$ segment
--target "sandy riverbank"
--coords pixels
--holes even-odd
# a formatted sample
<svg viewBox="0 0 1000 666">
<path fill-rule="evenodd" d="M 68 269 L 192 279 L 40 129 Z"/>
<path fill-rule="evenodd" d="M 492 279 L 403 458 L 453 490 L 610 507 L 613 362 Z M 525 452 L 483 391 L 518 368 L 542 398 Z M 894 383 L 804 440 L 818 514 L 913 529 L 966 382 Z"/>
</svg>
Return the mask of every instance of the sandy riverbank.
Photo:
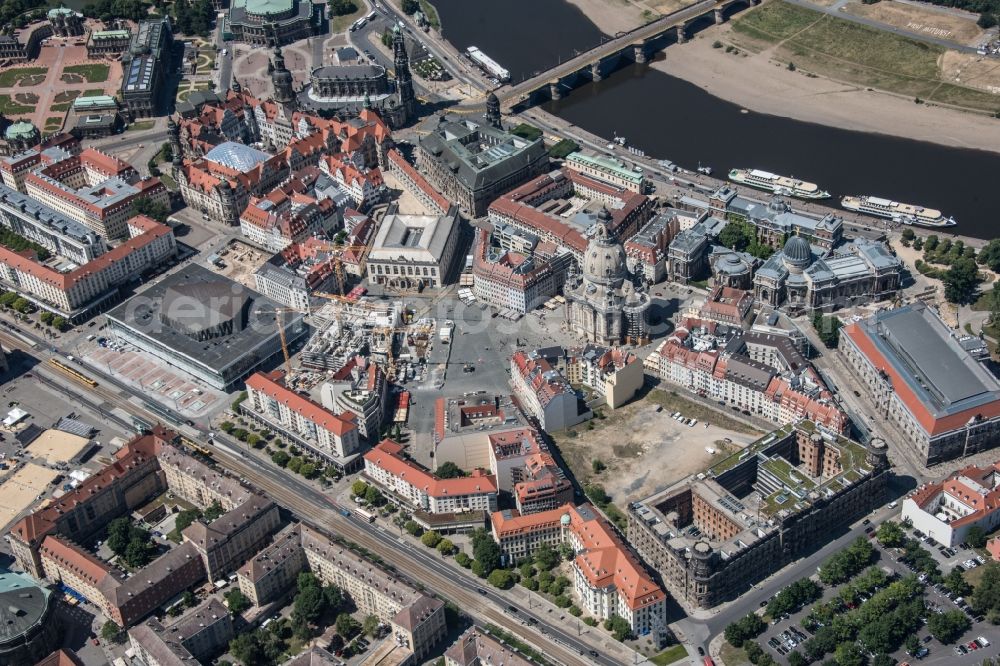
<svg viewBox="0 0 1000 666">
<path fill-rule="evenodd" d="M 628 31 L 645 23 L 640 9 L 626 0 L 566 0 L 578 8 L 603 32 L 608 35 L 614 35 L 619 32 Z"/>
<path fill-rule="evenodd" d="M 911 100 L 821 78 L 809 78 L 804 73 L 790 71 L 770 61 L 768 50 L 759 54 L 733 55 L 711 47 L 714 40 L 724 38 L 725 26 L 706 30 L 684 45 L 672 45 L 665 51 L 666 57 L 654 63 L 656 68 L 701 87 L 711 94 L 754 111 L 852 130 L 879 133 L 964 148 L 976 148 L 1000 153 L 1000 119 L 939 107 L 916 104 Z"/>
</svg>

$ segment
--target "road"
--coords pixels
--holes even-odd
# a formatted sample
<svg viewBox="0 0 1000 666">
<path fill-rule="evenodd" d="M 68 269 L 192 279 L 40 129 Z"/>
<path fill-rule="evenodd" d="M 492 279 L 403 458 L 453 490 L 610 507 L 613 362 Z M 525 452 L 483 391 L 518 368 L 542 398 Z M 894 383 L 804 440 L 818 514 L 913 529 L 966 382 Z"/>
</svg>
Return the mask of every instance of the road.
<svg viewBox="0 0 1000 666">
<path fill-rule="evenodd" d="M 498 608 L 511 603 L 512 595 L 493 590 L 483 596 L 472 589 L 479 583 L 468 574 L 459 574 L 456 569 L 424 549 L 375 525 L 359 522 L 340 514 L 336 503 L 302 480 L 291 476 L 241 451 L 238 444 L 216 441 L 215 458 L 221 465 L 247 480 L 294 514 L 303 522 L 325 532 L 333 532 L 373 552 L 395 568 L 398 574 L 436 592 L 454 603 L 478 622 L 494 624 L 530 643 L 549 657 L 569 666 L 623 663 L 606 656 L 588 656 L 595 646 L 606 650 L 606 645 L 593 645 L 590 639 L 601 635 L 596 632 L 585 640 L 568 632 L 567 626 L 545 614 L 519 609 L 518 619 Z M 143 397 L 132 394 L 129 388 L 89 366 L 80 370 L 91 376 L 99 375 L 100 385 L 84 390 L 39 362 L 36 372 L 41 380 L 127 427 L 132 425 L 111 412 L 114 407 L 150 422 L 162 421 L 161 417 L 129 400 Z M 53 351 L 40 339 L 22 330 L 19 335 L 38 341 L 37 350 L 5 330 L 0 330 L 0 338 L 7 349 L 19 349 L 24 353 L 42 360 L 55 357 L 68 362 L 62 353 Z M 205 431 L 184 423 L 176 414 L 174 427 L 186 436 L 207 442 Z M 538 623 L 530 627 L 525 620 L 532 616 Z M 172 410 L 164 408 L 164 414 L 173 415 Z M 483 604 L 484 597 L 494 603 Z"/>
</svg>

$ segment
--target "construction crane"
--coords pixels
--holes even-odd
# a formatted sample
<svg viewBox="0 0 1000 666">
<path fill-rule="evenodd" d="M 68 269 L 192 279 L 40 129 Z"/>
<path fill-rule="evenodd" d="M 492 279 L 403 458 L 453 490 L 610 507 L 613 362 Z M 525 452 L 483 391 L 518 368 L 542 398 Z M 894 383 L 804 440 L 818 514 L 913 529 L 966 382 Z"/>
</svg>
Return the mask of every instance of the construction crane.
<svg viewBox="0 0 1000 666">
<path fill-rule="evenodd" d="M 337 280 L 338 290 L 341 296 L 344 296 L 344 287 L 346 283 L 346 276 L 344 272 L 342 257 L 343 253 L 352 251 L 363 252 L 370 248 L 366 245 L 352 245 L 348 246 L 338 245 L 332 242 L 319 239 L 314 239 L 316 243 L 324 250 L 330 252 L 332 256 L 334 273 Z"/>
<path fill-rule="evenodd" d="M 290 378 L 292 374 L 291 364 L 284 324 L 284 313 L 289 312 L 301 313 L 300 309 L 287 307 L 279 307 L 273 309 L 278 327 L 278 331 L 286 372 L 286 377 Z M 255 314 L 268 314 L 270 310 L 259 309 L 255 311 Z"/>
</svg>

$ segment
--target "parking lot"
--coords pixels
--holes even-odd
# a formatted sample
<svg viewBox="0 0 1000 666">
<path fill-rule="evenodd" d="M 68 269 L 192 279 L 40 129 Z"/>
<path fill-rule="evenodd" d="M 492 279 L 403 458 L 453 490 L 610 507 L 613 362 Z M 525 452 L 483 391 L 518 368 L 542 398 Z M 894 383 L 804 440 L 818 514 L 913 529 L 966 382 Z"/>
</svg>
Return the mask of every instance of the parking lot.
<svg viewBox="0 0 1000 666">
<path fill-rule="evenodd" d="M 917 635 L 920 647 L 911 656 L 902 648 L 891 655 L 900 664 L 980 664 L 986 657 L 997 658 L 1000 641 L 1000 628 L 984 621 L 983 617 L 975 617 L 965 600 L 951 593 L 942 584 L 936 585 L 927 582 L 927 575 L 903 561 L 903 548 L 882 548 L 874 537 L 876 526 L 865 520 L 867 533 L 880 557 L 874 564 L 896 577 L 918 574 L 918 579 L 925 583 L 924 598 L 927 613 L 962 610 L 969 616 L 973 626 L 953 644 L 945 645 L 931 635 L 924 624 Z M 802 644 L 814 635 L 803 623 L 814 606 L 820 603 L 831 602 L 836 603 L 844 585 L 824 588 L 822 598 L 814 604 L 808 604 L 801 610 L 771 624 L 758 640 L 763 648 L 781 664 L 788 663 L 787 655 L 794 650 L 802 653 Z M 941 552 L 933 542 L 922 542 L 922 548 L 933 553 L 943 575 L 947 574 L 955 563 L 965 568 L 964 561 L 982 567 L 975 552 L 967 547 Z M 846 613 L 869 600 L 870 595 L 860 595 L 857 604 L 841 604 L 841 612 Z M 919 539 L 911 528 L 906 534 Z"/>
</svg>

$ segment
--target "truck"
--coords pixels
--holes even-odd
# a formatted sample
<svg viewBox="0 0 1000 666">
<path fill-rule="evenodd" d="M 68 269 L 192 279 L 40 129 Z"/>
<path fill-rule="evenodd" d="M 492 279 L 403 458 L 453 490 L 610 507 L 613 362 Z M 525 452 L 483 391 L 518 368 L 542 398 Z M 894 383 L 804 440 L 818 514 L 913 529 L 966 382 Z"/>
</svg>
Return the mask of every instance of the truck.
<svg viewBox="0 0 1000 666">
<path fill-rule="evenodd" d="M 355 514 L 359 517 L 370 523 L 374 523 L 375 519 L 375 515 L 372 513 L 358 506 L 355 510 Z"/>
</svg>

